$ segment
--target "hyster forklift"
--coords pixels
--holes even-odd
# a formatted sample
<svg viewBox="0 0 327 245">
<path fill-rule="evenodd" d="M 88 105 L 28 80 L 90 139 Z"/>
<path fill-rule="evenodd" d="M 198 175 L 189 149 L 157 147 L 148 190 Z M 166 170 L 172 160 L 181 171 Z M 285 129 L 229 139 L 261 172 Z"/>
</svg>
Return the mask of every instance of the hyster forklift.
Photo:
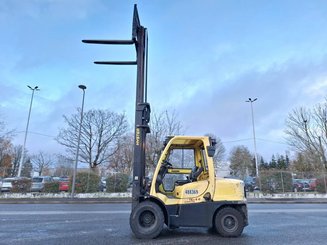
<svg viewBox="0 0 327 245">
<path fill-rule="evenodd" d="M 216 178 L 213 159 L 216 143 L 214 139 L 206 136 L 169 136 L 164 143 L 164 147 L 158 162 L 151 181 L 145 176 L 146 135 L 150 132 L 150 105 L 147 101 L 147 48 L 148 44 L 147 29 L 140 24 L 137 8 L 135 4 L 134 9 L 132 35 L 132 40 L 82 40 L 86 43 L 122 45 L 135 45 L 136 51 L 136 61 L 105 61 L 95 62 L 96 64 L 113 65 L 137 65 L 136 105 L 135 118 L 135 129 L 132 201 L 132 211 L 130 217 L 130 226 L 136 237 L 148 239 L 157 237 L 165 225 L 172 229 L 180 227 L 213 227 L 222 237 L 235 237 L 240 236 L 244 228 L 248 224 L 247 205 L 244 183 L 240 180 Z"/>
</svg>

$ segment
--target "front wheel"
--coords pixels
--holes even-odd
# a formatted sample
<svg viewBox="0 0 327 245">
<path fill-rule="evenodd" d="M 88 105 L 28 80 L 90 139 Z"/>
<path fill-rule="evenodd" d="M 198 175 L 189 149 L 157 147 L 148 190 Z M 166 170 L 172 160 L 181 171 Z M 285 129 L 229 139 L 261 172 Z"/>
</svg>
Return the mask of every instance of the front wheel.
<svg viewBox="0 0 327 245">
<path fill-rule="evenodd" d="M 216 214 L 215 221 L 215 226 L 216 230 L 221 236 L 226 237 L 236 237 L 240 236 L 243 231 L 245 224 L 244 218 L 242 214 L 236 209 L 231 207 L 227 207 L 222 209 Z"/>
<path fill-rule="evenodd" d="M 144 239 L 151 239 L 157 237 L 163 229 L 164 221 L 164 215 L 161 209 L 157 204 L 150 201 L 145 201 L 138 204 L 132 211 L 130 218 L 130 226 L 133 232 L 137 238 Z"/>
</svg>

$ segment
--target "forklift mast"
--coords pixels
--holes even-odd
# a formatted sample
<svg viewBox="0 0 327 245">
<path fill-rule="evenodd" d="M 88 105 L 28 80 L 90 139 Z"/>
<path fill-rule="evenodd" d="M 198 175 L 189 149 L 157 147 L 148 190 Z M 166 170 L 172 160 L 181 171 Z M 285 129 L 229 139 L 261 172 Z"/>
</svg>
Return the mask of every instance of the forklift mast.
<svg viewBox="0 0 327 245">
<path fill-rule="evenodd" d="M 146 134 L 150 132 L 149 122 L 150 120 L 150 111 L 151 113 L 150 105 L 147 101 L 147 74 L 148 42 L 147 29 L 141 25 L 138 14 L 137 6 L 135 3 L 134 8 L 132 30 L 132 40 L 82 40 L 82 42 L 92 44 L 123 45 L 135 45 L 136 53 L 136 61 L 96 61 L 95 64 L 108 65 L 137 65 L 136 99 L 135 110 L 135 123 L 134 146 L 133 174 L 132 209 L 135 207 L 146 193 L 145 178 L 145 171 L 146 159 L 145 155 L 146 149 Z"/>
</svg>

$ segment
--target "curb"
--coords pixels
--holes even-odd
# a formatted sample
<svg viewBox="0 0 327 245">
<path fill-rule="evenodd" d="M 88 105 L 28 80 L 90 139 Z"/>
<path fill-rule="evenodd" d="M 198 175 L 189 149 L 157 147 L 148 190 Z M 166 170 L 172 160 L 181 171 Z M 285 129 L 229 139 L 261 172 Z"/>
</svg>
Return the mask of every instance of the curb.
<svg viewBox="0 0 327 245">
<path fill-rule="evenodd" d="M 327 198 L 247 198 L 247 202 L 250 204 L 323 204 L 327 203 Z"/>
</svg>

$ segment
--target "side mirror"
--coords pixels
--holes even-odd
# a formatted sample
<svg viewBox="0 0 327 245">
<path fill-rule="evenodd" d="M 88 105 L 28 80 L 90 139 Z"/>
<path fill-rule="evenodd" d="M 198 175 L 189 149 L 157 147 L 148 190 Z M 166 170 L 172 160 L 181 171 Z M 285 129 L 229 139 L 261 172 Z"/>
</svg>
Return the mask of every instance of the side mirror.
<svg viewBox="0 0 327 245">
<path fill-rule="evenodd" d="M 207 150 L 208 154 L 209 157 L 213 157 L 215 154 L 215 150 L 216 150 L 215 146 L 207 146 Z"/>
</svg>

